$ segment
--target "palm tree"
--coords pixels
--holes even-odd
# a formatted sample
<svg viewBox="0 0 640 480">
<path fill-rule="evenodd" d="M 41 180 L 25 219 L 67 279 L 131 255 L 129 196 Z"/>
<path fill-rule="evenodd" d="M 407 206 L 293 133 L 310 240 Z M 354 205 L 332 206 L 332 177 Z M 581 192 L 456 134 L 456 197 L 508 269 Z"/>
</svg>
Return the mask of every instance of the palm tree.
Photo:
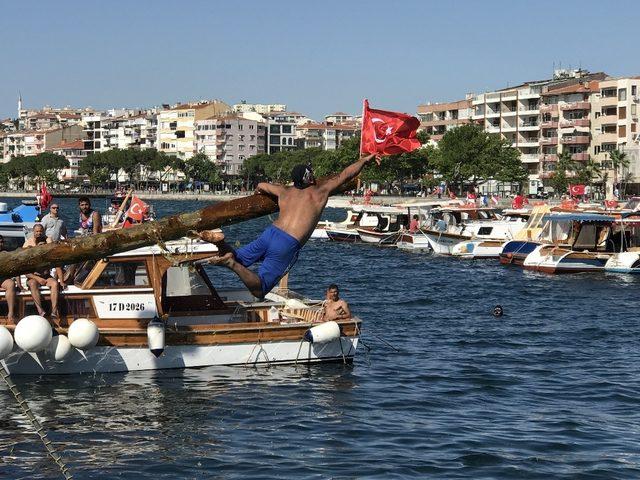
<svg viewBox="0 0 640 480">
<path fill-rule="evenodd" d="M 622 152 L 616 149 L 610 152 L 610 158 L 614 175 L 614 188 L 618 181 L 618 174 L 619 170 L 623 171 L 629 167 L 630 161 L 626 153 Z"/>
</svg>

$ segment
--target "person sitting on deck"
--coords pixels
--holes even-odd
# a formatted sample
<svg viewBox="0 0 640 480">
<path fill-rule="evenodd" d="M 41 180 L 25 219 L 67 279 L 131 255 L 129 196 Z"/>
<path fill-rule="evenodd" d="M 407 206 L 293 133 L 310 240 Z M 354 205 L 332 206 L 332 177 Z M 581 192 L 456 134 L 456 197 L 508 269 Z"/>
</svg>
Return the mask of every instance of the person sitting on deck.
<svg viewBox="0 0 640 480">
<path fill-rule="evenodd" d="M 339 287 L 335 284 L 330 284 L 326 291 L 326 298 L 323 303 L 323 321 L 327 321 L 348 319 L 352 316 L 347 302 L 344 300 L 339 298 Z"/>
<path fill-rule="evenodd" d="M 7 278 L 5 279 L 0 279 L 0 290 L 4 291 L 8 310 L 7 317 L 10 322 L 17 323 L 17 318 L 15 314 L 17 307 L 17 290 L 22 289 L 18 279 L 17 285 L 15 278 Z M 5 242 L 4 237 L 0 234 L 0 251 L 5 251 Z"/>
<path fill-rule="evenodd" d="M 56 273 L 57 279 L 51 276 L 51 269 L 46 269 L 29 274 L 26 273 L 27 283 L 37 310 L 38 314 L 42 316 L 46 314 L 42 304 L 42 296 L 40 291 L 40 287 L 47 287 L 50 289 L 51 307 L 51 318 L 59 318 L 58 302 L 60 287 L 66 288 L 63 278 L 61 267 L 56 267 Z M 40 224 L 35 224 L 33 228 L 33 235 L 25 241 L 23 248 L 31 248 L 41 244 L 52 243 L 51 237 L 46 237 L 44 227 Z"/>
<path fill-rule="evenodd" d="M 419 218 L 417 214 L 413 215 L 413 216 L 409 226 L 409 232 L 411 233 L 415 233 L 420 229 L 420 225 Z"/>
<path fill-rule="evenodd" d="M 217 245 L 221 255 L 210 260 L 211 264 L 225 266 L 235 272 L 254 296 L 261 299 L 277 284 L 280 279 L 296 262 L 300 250 L 310 237 L 316 226 L 331 193 L 357 176 L 366 164 L 374 159 L 376 155 L 367 155 L 345 168 L 340 174 L 320 183 L 316 184 L 311 167 L 306 165 L 296 165 L 292 171 L 293 187 L 259 182 L 256 193 L 270 195 L 277 198 L 280 213 L 278 219 L 262 233 L 258 239 L 235 251 L 224 242 L 224 234 L 218 233 L 212 241 Z M 257 274 L 246 268 L 260 261 L 262 262 Z M 376 158 L 377 164 L 381 162 Z"/>
</svg>

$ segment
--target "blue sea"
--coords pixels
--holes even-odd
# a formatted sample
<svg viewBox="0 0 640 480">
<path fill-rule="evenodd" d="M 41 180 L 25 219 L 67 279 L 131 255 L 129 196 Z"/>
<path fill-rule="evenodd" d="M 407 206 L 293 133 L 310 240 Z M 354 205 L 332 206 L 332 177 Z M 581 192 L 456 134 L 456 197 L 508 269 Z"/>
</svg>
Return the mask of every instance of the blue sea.
<svg viewBox="0 0 640 480">
<path fill-rule="evenodd" d="M 75 479 L 383 479 L 425 478 L 434 479 L 640 479 L 640 277 L 587 274 L 552 276 L 500 265 L 496 260 L 472 261 L 408 253 L 388 248 L 310 241 L 290 275 L 290 287 L 319 299 L 328 284 L 337 283 L 353 311 L 364 320 L 362 342 L 353 365 L 276 366 L 253 368 L 212 368 L 134 373 L 44 377 L 15 377 L 18 387 L 59 448 Z M 39 479 L 62 478 L 5 386 L 0 385 L 0 478 Z M 224 229 L 230 242 L 248 242 L 270 223 L 267 217 Z M 202 208 L 203 201 L 155 201 L 154 208 L 161 215 Z M 239 285 L 239 281 L 223 269 L 210 268 L 210 276 L 216 285 Z M 77 220 L 77 200 L 62 199 L 63 216 L 75 227 Z M 341 219 L 345 212 L 328 208 L 326 218 Z M 491 315 L 497 303 L 505 308 L 502 318 Z M 104 211 L 104 200 L 93 200 L 94 205 Z"/>
</svg>

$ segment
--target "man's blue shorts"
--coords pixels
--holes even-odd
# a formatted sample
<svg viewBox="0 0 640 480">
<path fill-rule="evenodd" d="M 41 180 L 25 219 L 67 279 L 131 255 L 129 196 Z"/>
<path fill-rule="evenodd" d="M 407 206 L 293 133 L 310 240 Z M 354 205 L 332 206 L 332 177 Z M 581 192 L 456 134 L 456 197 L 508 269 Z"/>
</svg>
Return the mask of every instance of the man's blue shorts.
<svg viewBox="0 0 640 480">
<path fill-rule="evenodd" d="M 297 239 L 275 226 L 271 225 L 254 241 L 242 247 L 235 251 L 236 261 L 247 268 L 257 262 L 262 261 L 258 271 L 258 275 L 261 281 L 263 296 L 270 291 L 293 265 L 297 260 L 299 252 L 302 246 Z"/>
</svg>

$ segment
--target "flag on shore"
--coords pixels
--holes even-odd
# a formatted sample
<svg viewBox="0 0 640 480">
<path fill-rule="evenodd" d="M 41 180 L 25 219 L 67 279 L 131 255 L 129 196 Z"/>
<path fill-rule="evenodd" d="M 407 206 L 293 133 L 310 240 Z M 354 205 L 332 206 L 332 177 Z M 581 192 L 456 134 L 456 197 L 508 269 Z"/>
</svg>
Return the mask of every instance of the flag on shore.
<svg viewBox="0 0 640 480">
<path fill-rule="evenodd" d="M 368 102 L 365 98 L 364 102 L 362 123 L 361 146 L 360 150 L 361 154 L 391 155 L 410 152 L 420 147 L 421 143 L 416 137 L 416 132 L 420 125 L 420 121 L 415 117 L 398 112 L 370 109 Z"/>
<path fill-rule="evenodd" d="M 570 185 L 569 187 L 569 191 L 571 196 L 580 196 L 585 195 L 585 185 L 581 184 L 577 184 L 579 185 Z"/>
</svg>

